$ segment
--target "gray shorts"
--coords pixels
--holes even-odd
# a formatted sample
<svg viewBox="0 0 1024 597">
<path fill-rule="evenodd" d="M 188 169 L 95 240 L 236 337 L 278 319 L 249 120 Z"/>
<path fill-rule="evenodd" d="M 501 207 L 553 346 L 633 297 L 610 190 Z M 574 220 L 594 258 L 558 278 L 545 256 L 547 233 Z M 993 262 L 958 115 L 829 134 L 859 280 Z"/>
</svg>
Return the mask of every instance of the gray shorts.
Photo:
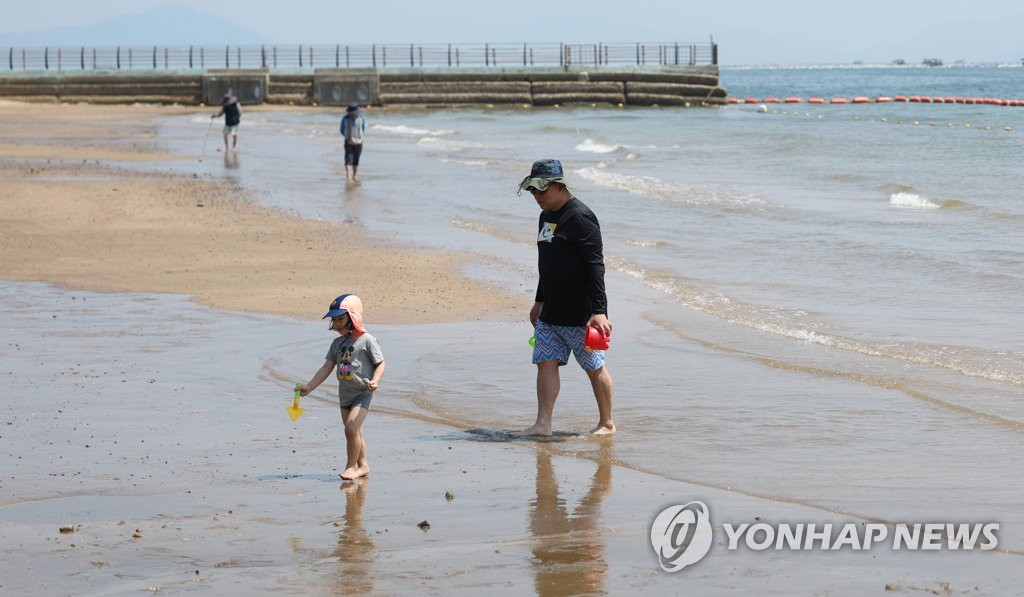
<svg viewBox="0 0 1024 597">
<path fill-rule="evenodd" d="M 357 406 L 361 406 L 363 409 L 368 411 L 373 398 L 373 392 L 362 392 L 353 397 L 346 402 L 342 402 L 340 406 L 341 410 L 350 410 Z"/>
<path fill-rule="evenodd" d="M 237 136 L 238 132 L 238 125 L 225 125 L 223 129 L 223 135 L 226 136 L 230 135 Z"/>
</svg>

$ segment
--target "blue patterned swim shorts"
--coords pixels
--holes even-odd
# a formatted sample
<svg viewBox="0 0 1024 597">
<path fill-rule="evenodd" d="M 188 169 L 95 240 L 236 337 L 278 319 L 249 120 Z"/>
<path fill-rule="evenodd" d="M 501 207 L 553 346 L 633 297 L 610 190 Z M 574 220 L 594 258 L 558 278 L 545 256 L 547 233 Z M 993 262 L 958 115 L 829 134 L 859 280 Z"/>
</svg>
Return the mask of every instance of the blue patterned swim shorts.
<svg viewBox="0 0 1024 597">
<path fill-rule="evenodd" d="M 538 320 L 534 332 L 535 339 L 532 360 L 534 364 L 557 360 L 561 366 L 567 364 L 570 351 L 574 355 L 580 366 L 587 371 L 596 371 L 603 367 L 605 363 L 604 350 L 589 350 L 585 349 L 586 326 L 559 326 L 547 324 L 542 321 Z"/>
</svg>

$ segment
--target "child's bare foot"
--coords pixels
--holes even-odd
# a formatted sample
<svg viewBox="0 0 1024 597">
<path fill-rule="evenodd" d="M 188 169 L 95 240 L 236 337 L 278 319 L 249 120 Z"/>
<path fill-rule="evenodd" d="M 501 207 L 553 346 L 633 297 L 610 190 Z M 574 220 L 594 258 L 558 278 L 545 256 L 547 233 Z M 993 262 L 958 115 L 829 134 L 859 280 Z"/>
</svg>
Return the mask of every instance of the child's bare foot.
<svg viewBox="0 0 1024 597">
<path fill-rule="evenodd" d="M 350 467 L 340 474 L 341 480 L 355 480 L 355 479 L 367 476 L 369 472 L 368 466 L 356 466 L 354 467 Z"/>
<path fill-rule="evenodd" d="M 614 422 L 610 424 L 602 424 L 597 426 L 590 431 L 591 435 L 608 435 L 613 434 L 617 431 Z"/>
<path fill-rule="evenodd" d="M 552 436 L 552 431 L 550 426 L 543 426 L 539 424 L 534 424 L 534 425 L 524 430 L 511 432 L 513 436 Z"/>
</svg>

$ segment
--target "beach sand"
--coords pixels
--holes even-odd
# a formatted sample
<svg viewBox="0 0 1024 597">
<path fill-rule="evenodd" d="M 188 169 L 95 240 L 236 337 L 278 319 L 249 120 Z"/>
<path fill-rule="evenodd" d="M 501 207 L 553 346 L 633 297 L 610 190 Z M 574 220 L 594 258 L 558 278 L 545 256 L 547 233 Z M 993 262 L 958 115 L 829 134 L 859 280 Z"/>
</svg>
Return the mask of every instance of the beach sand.
<svg viewBox="0 0 1024 597">
<path fill-rule="evenodd" d="M 710 556 L 680 573 L 663 573 L 650 546 L 650 526 L 660 509 L 699 498 L 715 506 L 714 518 L 731 522 L 835 520 L 839 513 L 671 479 L 622 466 L 615 458 L 615 439 L 565 435 L 550 441 L 511 440 L 505 428 L 467 429 L 456 413 L 426 413 L 416 408 L 417 369 L 435 344 L 490 335 L 524 316 L 531 296 L 515 296 L 460 274 L 479 257 L 389 245 L 351 224 L 309 221 L 262 208 L 224 182 L 141 172 L 120 167 L 125 162 L 189 159 L 157 152 L 151 123 L 185 108 L 0 104 L 0 280 L 2 418 L 0 422 L 0 593 L 18 595 L 166 593 L 346 595 L 357 594 L 621 594 L 1004 594 L 1019 590 L 1005 571 L 1018 557 L 958 553 L 725 550 L 726 538 L 716 529 Z M 293 424 L 285 413 L 292 383 L 316 370 L 331 339 L 317 319 L 340 291 L 355 291 L 366 300 L 371 331 L 387 338 L 388 373 L 365 426 L 372 473 L 356 483 L 339 483 L 344 443 L 335 398 L 327 387 L 302 400 L 307 412 Z M 528 424 L 533 410 L 531 368 L 523 364 L 523 412 L 494 414 L 497 420 Z M 620 373 L 620 396 L 632 376 Z"/>
</svg>

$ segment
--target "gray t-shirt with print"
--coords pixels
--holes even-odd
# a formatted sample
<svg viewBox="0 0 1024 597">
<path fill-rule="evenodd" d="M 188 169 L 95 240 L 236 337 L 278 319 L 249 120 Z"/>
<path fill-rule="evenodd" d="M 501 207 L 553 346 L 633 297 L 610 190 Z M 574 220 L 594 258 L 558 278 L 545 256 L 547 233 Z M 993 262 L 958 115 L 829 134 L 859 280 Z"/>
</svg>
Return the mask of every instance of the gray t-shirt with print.
<svg viewBox="0 0 1024 597">
<path fill-rule="evenodd" d="M 364 333 L 354 339 L 348 336 L 340 336 L 334 340 L 325 358 L 335 363 L 335 373 L 338 380 L 340 404 L 345 407 L 354 403 L 367 394 L 372 394 L 366 389 L 365 380 L 372 379 L 377 366 L 385 360 L 377 339 L 368 333 Z"/>
</svg>

